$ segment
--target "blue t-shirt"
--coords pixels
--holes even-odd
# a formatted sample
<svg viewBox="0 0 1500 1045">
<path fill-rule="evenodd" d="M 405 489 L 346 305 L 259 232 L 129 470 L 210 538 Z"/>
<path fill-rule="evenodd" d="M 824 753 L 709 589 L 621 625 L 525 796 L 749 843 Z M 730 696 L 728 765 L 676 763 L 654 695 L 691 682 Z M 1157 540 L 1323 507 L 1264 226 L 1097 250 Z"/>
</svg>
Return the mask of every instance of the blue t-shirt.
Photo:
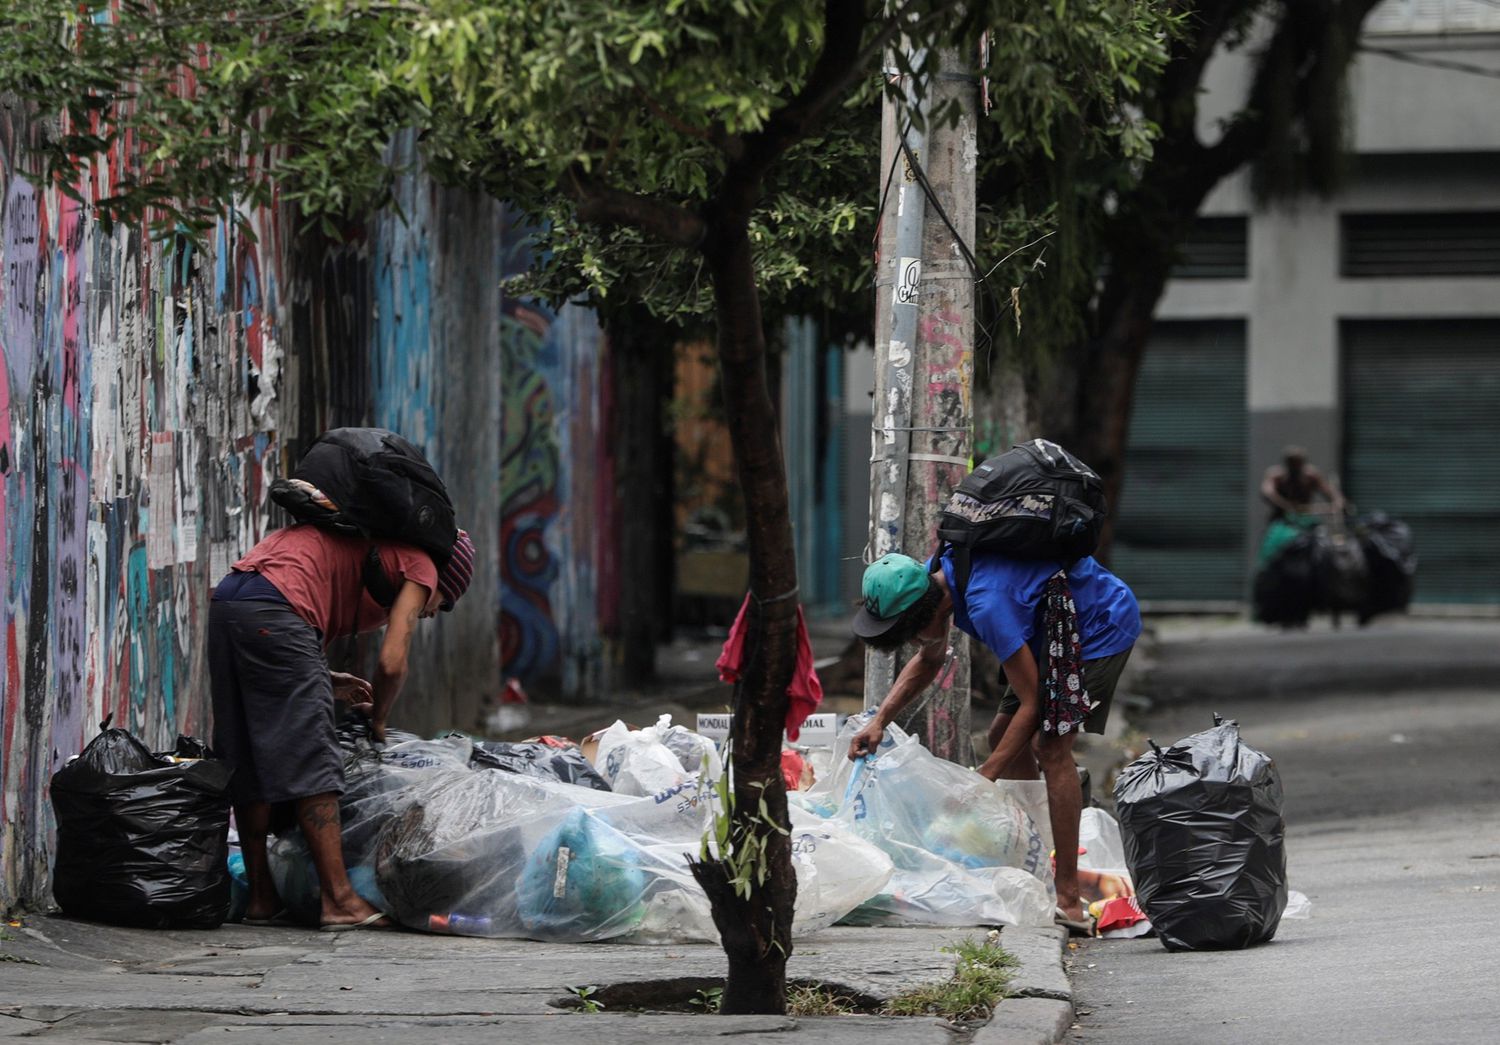
<svg viewBox="0 0 1500 1045">
<path fill-rule="evenodd" d="M 951 547 L 944 546 L 941 563 L 954 601 L 954 626 L 987 645 L 1003 662 L 1028 642 L 1041 665 L 1040 611 L 1046 582 L 1060 568 L 1056 562 L 1017 560 L 986 552 L 974 553 L 970 580 L 964 593 L 956 591 Z M 1074 601 L 1084 661 L 1107 657 L 1131 649 L 1141 633 L 1141 620 L 1137 601 L 1129 587 L 1090 556 L 1071 565 L 1067 574 Z"/>
</svg>

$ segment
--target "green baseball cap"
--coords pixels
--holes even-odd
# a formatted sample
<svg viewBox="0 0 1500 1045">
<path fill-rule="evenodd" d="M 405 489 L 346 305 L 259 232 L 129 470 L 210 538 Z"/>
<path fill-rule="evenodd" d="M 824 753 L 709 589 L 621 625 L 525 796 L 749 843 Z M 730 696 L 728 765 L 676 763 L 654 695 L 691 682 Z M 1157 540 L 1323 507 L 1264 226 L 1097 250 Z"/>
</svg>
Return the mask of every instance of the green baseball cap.
<svg viewBox="0 0 1500 1045">
<path fill-rule="evenodd" d="M 869 565 L 863 575 L 862 590 L 864 605 L 856 614 L 853 624 L 854 634 L 862 639 L 879 637 L 896 625 L 902 613 L 916 603 L 927 590 L 930 582 L 928 571 L 920 562 L 904 554 L 889 554 Z"/>
</svg>

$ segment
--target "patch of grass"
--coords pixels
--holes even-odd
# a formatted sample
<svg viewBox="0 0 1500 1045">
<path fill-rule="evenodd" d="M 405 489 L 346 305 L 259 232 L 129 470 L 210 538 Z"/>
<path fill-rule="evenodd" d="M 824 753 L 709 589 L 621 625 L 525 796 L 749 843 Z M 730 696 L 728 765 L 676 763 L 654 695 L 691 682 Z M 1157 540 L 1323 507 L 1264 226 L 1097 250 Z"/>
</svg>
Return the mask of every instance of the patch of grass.
<svg viewBox="0 0 1500 1045">
<path fill-rule="evenodd" d="M 855 1000 L 821 984 L 793 984 L 788 986 L 787 999 L 787 1014 L 791 1016 L 836 1016 L 857 1014 L 864 1011 Z"/>
<path fill-rule="evenodd" d="M 995 1006 L 1005 995 L 1017 960 L 999 946 L 997 931 L 982 940 L 968 939 L 943 950 L 957 957 L 954 976 L 946 982 L 919 987 L 892 998 L 884 1009 L 888 1015 L 905 1016 L 934 1015 L 952 1020 L 971 1020 L 987 1018 Z"/>
</svg>

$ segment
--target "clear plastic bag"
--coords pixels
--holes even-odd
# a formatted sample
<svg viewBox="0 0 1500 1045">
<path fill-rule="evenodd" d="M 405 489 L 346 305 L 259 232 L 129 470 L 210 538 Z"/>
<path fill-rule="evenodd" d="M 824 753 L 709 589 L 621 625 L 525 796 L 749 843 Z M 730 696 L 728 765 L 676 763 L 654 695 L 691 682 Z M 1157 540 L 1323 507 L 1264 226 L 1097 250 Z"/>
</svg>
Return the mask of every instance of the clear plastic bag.
<svg viewBox="0 0 1500 1045">
<path fill-rule="evenodd" d="M 836 760 L 831 774 L 798 800 L 804 809 L 826 817 L 883 851 L 895 867 L 887 888 L 847 919 L 861 923 L 961 925 L 998 924 L 1051 925 L 1055 909 L 1043 812 L 1037 816 L 1038 787 L 989 781 L 970 770 L 934 756 L 914 738 L 892 725 L 875 755 L 855 761 Z M 847 750 L 849 739 L 864 723 L 856 716 L 847 722 L 834 751 Z"/>
<path fill-rule="evenodd" d="M 471 763 L 475 768 L 493 769 L 556 780 L 601 790 L 611 790 L 609 783 L 599 774 L 577 746 L 563 748 L 536 742 L 478 741 L 474 745 Z"/>
<path fill-rule="evenodd" d="M 350 743 L 342 810 L 345 859 L 357 892 L 409 928 L 466 935 L 582 942 L 623 937 L 642 943 L 718 940 L 708 901 L 687 867 L 687 854 L 696 854 L 713 813 L 713 782 L 685 772 L 673 754 L 677 784 L 640 796 L 592 789 L 550 779 L 470 767 L 471 742 L 456 734 L 438 741 L 406 740 L 379 751 Z M 883 889 L 892 872 L 889 856 L 838 825 L 793 809 L 793 863 L 800 884 L 793 932 L 801 934 L 828 926 Z M 296 911 L 316 917 L 317 886 L 305 846 L 295 831 L 272 846 L 273 870 L 284 900 Z M 662 740 L 649 738 L 658 750 L 669 752 Z"/>
</svg>

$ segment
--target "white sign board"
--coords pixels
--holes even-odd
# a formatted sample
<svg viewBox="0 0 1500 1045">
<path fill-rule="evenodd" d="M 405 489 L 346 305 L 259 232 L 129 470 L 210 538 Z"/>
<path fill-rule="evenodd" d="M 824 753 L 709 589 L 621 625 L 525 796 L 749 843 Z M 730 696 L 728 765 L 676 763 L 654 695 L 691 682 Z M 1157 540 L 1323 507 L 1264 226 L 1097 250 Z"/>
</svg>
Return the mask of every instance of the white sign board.
<svg viewBox="0 0 1500 1045">
<path fill-rule="evenodd" d="M 831 747 L 837 734 L 839 716 L 834 712 L 809 715 L 802 725 L 797 745 L 813 747 Z M 699 713 L 697 717 L 696 732 L 717 742 L 721 742 L 729 736 L 732 717 L 729 713 Z"/>
<path fill-rule="evenodd" d="M 729 734 L 732 718 L 732 714 L 722 713 L 710 714 L 698 713 L 697 718 L 697 724 L 696 731 L 701 735 L 709 738 L 717 742 L 726 739 Z"/>
</svg>

